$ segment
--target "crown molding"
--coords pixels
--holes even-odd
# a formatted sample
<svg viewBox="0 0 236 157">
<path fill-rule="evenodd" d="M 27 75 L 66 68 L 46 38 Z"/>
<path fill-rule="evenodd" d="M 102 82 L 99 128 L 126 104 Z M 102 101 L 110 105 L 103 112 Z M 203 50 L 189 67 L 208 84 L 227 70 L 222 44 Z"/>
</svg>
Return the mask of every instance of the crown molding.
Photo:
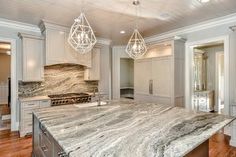
<svg viewBox="0 0 236 157">
<path fill-rule="evenodd" d="M 43 32 L 47 29 L 53 29 L 62 31 L 69 32 L 70 30 L 70 28 L 68 27 L 57 24 L 50 21 L 44 20 L 44 19 L 40 21 L 39 26 L 40 30 Z"/>
<path fill-rule="evenodd" d="M 236 25 L 232 26 L 229 27 L 233 32 L 236 31 Z"/>
<path fill-rule="evenodd" d="M 104 38 L 97 37 L 97 43 L 103 45 L 111 45 L 112 40 Z"/>
<path fill-rule="evenodd" d="M 49 21 L 43 20 L 42 19 L 39 25 L 40 30 L 43 32 L 47 29 L 53 29 L 66 32 L 67 33 L 71 32 L 70 31 L 70 28 L 69 27 L 60 25 Z M 112 41 L 109 39 L 99 37 L 95 37 L 97 38 L 97 44 L 100 45 L 110 45 Z"/>
<path fill-rule="evenodd" d="M 23 33 L 18 33 L 19 38 L 23 39 L 24 38 L 29 38 L 33 39 L 44 40 L 44 37 L 42 36 L 29 34 Z"/>
<path fill-rule="evenodd" d="M 218 26 L 224 25 L 225 24 L 229 24 L 235 22 L 236 22 L 236 13 L 228 15 L 213 19 L 198 23 L 199 24 L 196 24 L 184 27 L 165 32 L 165 33 L 158 34 L 144 38 L 147 43 L 150 43 L 163 40 L 177 36 L 179 36 L 185 34 L 194 32 L 199 31 L 206 29 L 212 28 Z"/>
<path fill-rule="evenodd" d="M 16 21 L 9 20 L 2 18 L 0 18 L 0 27 L 4 27 L 14 29 L 18 31 L 29 31 L 37 33 L 41 33 L 41 32 L 37 25 L 33 25 L 29 24 Z"/>
</svg>

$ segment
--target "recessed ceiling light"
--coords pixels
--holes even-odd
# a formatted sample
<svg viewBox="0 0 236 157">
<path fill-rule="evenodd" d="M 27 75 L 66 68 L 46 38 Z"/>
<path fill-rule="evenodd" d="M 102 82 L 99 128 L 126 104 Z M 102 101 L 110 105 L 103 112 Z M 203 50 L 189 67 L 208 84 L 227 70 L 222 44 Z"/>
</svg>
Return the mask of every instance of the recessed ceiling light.
<svg viewBox="0 0 236 157">
<path fill-rule="evenodd" d="M 123 30 L 119 32 L 121 33 L 119 34 L 123 34 L 127 33 Z"/>
<path fill-rule="evenodd" d="M 202 3 L 206 3 L 210 1 L 211 0 L 197 0 Z"/>
<path fill-rule="evenodd" d="M 161 20 L 167 20 L 171 18 L 171 15 L 169 13 L 165 12 L 160 14 L 159 14 L 158 18 Z"/>
</svg>

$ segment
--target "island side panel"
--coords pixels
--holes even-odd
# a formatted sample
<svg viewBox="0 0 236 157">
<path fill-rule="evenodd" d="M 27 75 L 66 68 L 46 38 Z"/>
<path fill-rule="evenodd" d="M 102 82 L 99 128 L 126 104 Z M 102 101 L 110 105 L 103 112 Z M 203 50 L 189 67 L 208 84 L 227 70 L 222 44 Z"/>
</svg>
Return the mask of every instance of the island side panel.
<svg viewBox="0 0 236 157">
<path fill-rule="evenodd" d="M 35 116 L 34 117 L 34 113 L 32 117 L 33 119 L 33 137 L 32 135 L 33 139 L 32 138 L 33 142 L 32 140 L 33 148 L 32 156 L 34 157 L 36 157 L 40 156 L 41 152 L 40 154 L 39 137 L 39 122 Z"/>
<path fill-rule="evenodd" d="M 186 157 L 209 157 L 209 139 L 203 143 L 196 148 L 185 156 Z"/>
</svg>

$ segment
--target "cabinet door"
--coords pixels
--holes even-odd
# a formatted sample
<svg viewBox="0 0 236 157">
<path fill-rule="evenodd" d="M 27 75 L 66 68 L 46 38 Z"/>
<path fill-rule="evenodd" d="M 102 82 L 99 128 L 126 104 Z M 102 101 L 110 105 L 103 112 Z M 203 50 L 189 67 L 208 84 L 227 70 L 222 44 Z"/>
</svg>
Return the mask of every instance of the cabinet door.
<svg viewBox="0 0 236 157">
<path fill-rule="evenodd" d="M 92 80 L 99 80 L 100 78 L 100 49 L 98 48 L 94 48 L 92 51 L 92 67 L 90 68 L 85 69 L 84 81 L 85 80 L 87 81 Z"/>
<path fill-rule="evenodd" d="M 83 65 L 89 67 L 93 66 L 90 64 L 92 64 L 91 59 L 91 52 L 89 52 L 85 54 L 81 54 L 73 49 L 70 44 L 69 44 L 67 40 L 68 40 L 68 35 L 70 34 L 66 33 L 65 34 L 65 44 L 64 42 L 65 48 L 65 58 L 67 62 L 67 63 L 71 63 Z"/>
<path fill-rule="evenodd" d="M 142 94 L 149 95 L 149 83 L 151 79 L 152 81 L 152 63 L 151 59 L 147 59 L 143 60 L 138 60 L 134 62 L 134 93 L 137 94 Z"/>
<path fill-rule="evenodd" d="M 23 43 L 22 47 L 23 53 L 23 81 L 42 81 L 43 79 L 43 58 L 42 60 L 43 52 L 43 40 L 31 38 L 27 38 L 23 37 Z"/>
<path fill-rule="evenodd" d="M 39 107 L 41 108 L 50 107 L 51 105 L 51 100 L 42 100 L 40 101 L 39 102 Z"/>
<path fill-rule="evenodd" d="M 57 64 L 61 63 L 65 63 L 66 62 L 65 53 L 65 32 L 57 30 L 49 29 L 47 29 L 46 32 L 46 65 Z"/>
<path fill-rule="evenodd" d="M 152 61 L 152 70 L 153 88 L 153 95 L 156 96 L 168 99 L 171 97 L 171 61 L 169 57 L 161 57 L 159 58 L 153 58 Z"/>
</svg>

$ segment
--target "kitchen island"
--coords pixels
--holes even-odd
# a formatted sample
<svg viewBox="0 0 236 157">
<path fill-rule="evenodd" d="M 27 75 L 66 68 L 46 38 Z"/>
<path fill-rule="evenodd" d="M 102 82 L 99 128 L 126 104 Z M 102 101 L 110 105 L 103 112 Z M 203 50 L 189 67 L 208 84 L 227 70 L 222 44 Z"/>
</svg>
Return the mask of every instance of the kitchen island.
<svg viewBox="0 0 236 157">
<path fill-rule="evenodd" d="M 202 156 L 200 157 L 208 156 L 208 139 L 218 131 L 234 120 L 234 118 L 221 115 L 203 112 L 189 111 L 185 109 L 181 108 L 164 105 L 149 103 L 142 103 L 131 101 L 111 101 L 108 105 L 100 106 L 96 106 L 84 107 L 87 105 L 72 105 L 53 107 L 39 110 L 34 112 L 33 119 L 34 123 L 33 128 L 33 152 L 34 156 L 55 157 L 59 156 L 62 157 L 99 157 L 103 156 L 130 157 L 163 157 Z"/>
</svg>

